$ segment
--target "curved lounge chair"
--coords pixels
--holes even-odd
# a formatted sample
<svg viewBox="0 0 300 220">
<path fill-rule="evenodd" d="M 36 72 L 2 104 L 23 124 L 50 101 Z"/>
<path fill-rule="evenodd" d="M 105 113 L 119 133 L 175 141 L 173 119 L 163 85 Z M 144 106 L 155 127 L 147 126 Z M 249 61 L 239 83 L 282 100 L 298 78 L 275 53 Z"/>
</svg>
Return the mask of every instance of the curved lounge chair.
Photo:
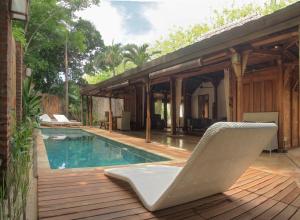
<svg viewBox="0 0 300 220">
<path fill-rule="evenodd" d="M 209 127 L 201 139 L 183 168 L 179 167 L 154 165 L 142 165 L 123 168 L 114 168 L 105 170 L 105 175 L 126 181 L 130 184 L 146 208 L 151 211 L 159 210 L 181 204 L 226 191 L 244 172 L 259 155 L 265 146 L 269 144 L 272 140 L 277 131 L 277 126 L 272 123 L 247 123 L 219 122 Z"/>
</svg>

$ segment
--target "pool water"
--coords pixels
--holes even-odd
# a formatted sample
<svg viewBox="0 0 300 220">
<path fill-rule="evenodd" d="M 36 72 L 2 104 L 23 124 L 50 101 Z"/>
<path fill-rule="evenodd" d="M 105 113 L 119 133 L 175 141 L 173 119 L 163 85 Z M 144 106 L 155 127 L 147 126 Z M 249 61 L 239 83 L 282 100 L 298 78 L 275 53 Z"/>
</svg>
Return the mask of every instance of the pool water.
<svg viewBox="0 0 300 220">
<path fill-rule="evenodd" d="M 52 169 L 79 168 L 108 166 L 155 162 L 160 161 L 168 161 L 170 159 L 129 146 L 103 137 L 86 132 L 80 129 L 47 128 L 43 128 L 42 131 L 44 141 L 51 170 Z"/>
</svg>

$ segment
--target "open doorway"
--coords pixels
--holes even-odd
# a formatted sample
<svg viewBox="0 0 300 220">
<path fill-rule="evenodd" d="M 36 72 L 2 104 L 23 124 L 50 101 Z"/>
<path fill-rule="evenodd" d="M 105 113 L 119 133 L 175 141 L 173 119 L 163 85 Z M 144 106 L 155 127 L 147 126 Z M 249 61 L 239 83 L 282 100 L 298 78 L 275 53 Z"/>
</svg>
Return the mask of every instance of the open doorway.
<svg viewBox="0 0 300 220">
<path fill-rule="evenodd" d="M 205 94 L 203 95 L 199 95 L 198 98 L 198 114 L 199 118 L 204 119 L 208 119 L 209 117 L 209 94 Z"/>
</svg>

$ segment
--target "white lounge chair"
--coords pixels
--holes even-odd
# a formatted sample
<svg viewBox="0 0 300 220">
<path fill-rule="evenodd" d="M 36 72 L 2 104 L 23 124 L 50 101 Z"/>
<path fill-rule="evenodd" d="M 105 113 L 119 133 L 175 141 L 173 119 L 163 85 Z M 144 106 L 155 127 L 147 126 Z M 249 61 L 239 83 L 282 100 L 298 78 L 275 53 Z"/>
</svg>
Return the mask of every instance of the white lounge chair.
<svg viewBox="0 0 300 220">
<path fill-rule="evenodd" d="M 42 121 L 40 122 L 51 122 L 52 120 L 49 116 L 48 114 L 44 114 L 40 116 L 39 115 L 39 119 Z"/>
<path fill-rule="evenodd" d="M 41 125 L 46 126 L 51 126 L 49 127 L 56 126 L 79 126 L 83 124 L 80 122 L 75 121 L 71 121 L 63 115 L 57 114 L 53 114 L 53 117 L 56 119 L 52 119 L 46 114 L 45 114 L 41 116 L 40 115 Z"/>
<path fill-rule="evenodd" d="M 64 115 L 57 114 L 53 114 L 53 117 L 59 122 L 64 122 L 69 123 L 70 122 L 68 118 Z"/>
<path fill-rule="evenodd" d="M 264 147 L 270 143 L 277 131 L 277 126 L 273 123 L 246 123 L 220 122 L 209 127 L 189 158 L 184 168 L 171 166 L 151 165 L 139 165 L 123 168 L 114 168 L 105 170 L 105 175 L 126 181 L 130 184 L 146 208 L 151 211 L 159 210 L 181 204 L 226 191 L 245 171 L 254 161 L 259 155 Z"/>
</svg>

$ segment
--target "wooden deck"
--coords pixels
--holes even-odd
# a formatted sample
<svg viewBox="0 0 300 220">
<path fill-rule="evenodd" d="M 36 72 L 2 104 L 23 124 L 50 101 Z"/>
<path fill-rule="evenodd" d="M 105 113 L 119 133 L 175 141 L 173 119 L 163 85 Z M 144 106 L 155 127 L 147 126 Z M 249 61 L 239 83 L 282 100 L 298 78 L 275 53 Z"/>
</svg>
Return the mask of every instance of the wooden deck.
<svg viewBox="0 0 300 220">
<path fill-rule="evenodd" d="M 231 188 L 225 193 L 215 195 L 182 205 L 155 212 L 149 212 L 142 205 L 136 195 L 128 184 L 119 180 L 111 179 L 105 176 L 102 168 L 92 169 L 71 169 L 58 171 L 50 170 L 47 166 L 43 144 L 41 144 L 42 139 L 38 139 L 39 170 L 38 189 L 38 213 L 40 219 L 136 219 L 222 219 L 275 219 L 279 220 L 284 219 L 300 219 L 300 189 L 293 177 L 270 173 L 253 168 L 249 168 Z M 145 144 L 139 139 L 130 138 L 130 140 L 125 140 L 127 136 L 119 134 L 111 134 L 113 138 L 138 144 L 142 147 L 146 146 L 153 151 L 157 151 L 162 154 L 168 154 L 179 159 L 169 164 L 182 166 L 184 162 L 179 160 L 188 157 L 189 153 L 180 151 L 166 146 L 158 146 L 154 144 Z M 99 129 L 94 132 L 101 132 Z"/>
<path fill-rule="evenodd" d="M 263 219 L 300 219 L 300 190 L 293 178 L 284 176 L 277 175 L 253 169 L 248 169 L 245 173 L 235 184 L 232 188 L 223 194 L 219 194 L 185 204 L 152 213 L 147 211 L 142 205 L 128 184 L 121 181 L 114 180 L 105 176 L 102 171 L 79 171 L 75 173 L 63 173 L 45 175 L 40 177 L 38 183 L 38 201 L 39 215 L 40 219 L 212 219 L 250 219 L 254 218 Z"/>
</svg>

